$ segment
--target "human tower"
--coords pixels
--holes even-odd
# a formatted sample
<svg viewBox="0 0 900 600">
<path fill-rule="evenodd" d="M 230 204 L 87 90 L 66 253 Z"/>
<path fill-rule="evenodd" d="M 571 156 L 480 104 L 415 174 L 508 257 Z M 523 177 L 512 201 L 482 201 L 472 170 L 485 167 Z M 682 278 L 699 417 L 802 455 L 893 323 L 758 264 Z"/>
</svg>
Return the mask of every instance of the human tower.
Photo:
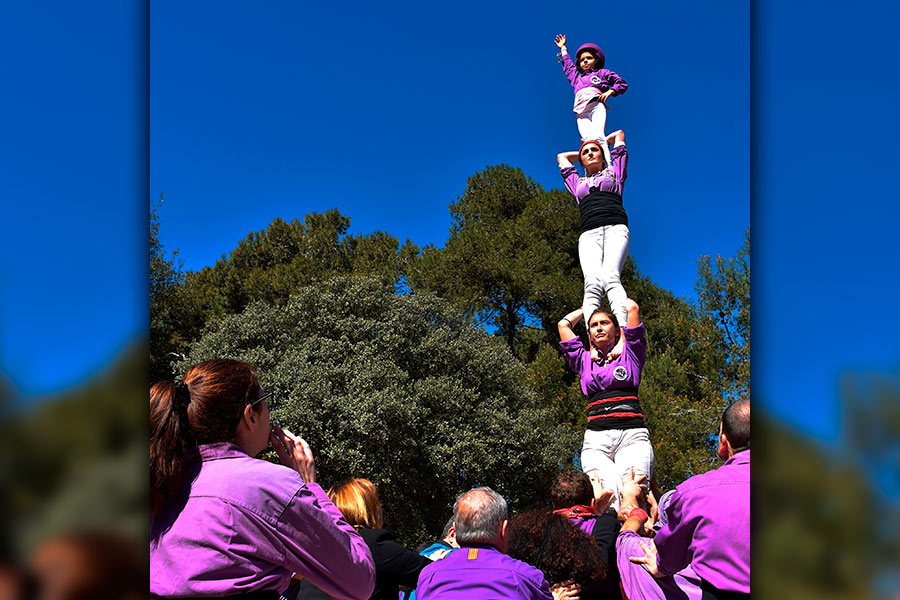
<svg viewBox="0 0 900 600">
<path fill-rule="evenodd" d="M 612 97 L 624 94 L 628 86 L 622 77 L 605 67 L 605 55 L 597 44 L 587 43 L 579 47 L 573 60 L 568 52 L 565 35 L 557 35 L 555 40 L 563 70 L 574 91 L 573 109 L 582 142 L 579 150 L 558 154 L 559 167 L 567 189 L 576 199 L 580 217 L 579 257 L 584 279 L 583 306 L 562 317 L 558 325 L 561 346 L 570 366 L 580 377 L 582 391 L 588 400 L 588 420 L 581 455 L 581 465 L 598 487 L 615 491 L 617 503 L 621 475 L 631 469 L 648 481 L 653 477 L 654 454 L 640 404 L 638 390 L 646 352 L 646 341 L 637 303 L 628 297 L 621 283 L 621 271 L 628 253 L 630 233 L 622 196 L 627 173 L 628 154 L 623 130 L 606 135 L 606 104 Z M 585 349 L 572 329 L 581 318 L 587 324 L 589 347 Z M 600 307 L 605 295 L 609 304 L 609 310 Z M 575 164 L 580 164 L 584 171 L 583 178 L 578 173 Z"/>
</svg>

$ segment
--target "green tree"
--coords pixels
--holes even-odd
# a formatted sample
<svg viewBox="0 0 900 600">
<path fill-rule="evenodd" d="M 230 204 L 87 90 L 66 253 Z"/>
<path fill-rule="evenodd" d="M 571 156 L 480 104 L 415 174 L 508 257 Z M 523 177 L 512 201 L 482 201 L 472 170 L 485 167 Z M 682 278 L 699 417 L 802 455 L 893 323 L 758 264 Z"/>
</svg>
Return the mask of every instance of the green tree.
<svg viewBox="0 0 900 600">
<path fill-rule="evenodd" d="M 758 442 L 754 451 L 754 461 L 765 468 L 754 469 L 754 522 L 760 524 L 753 541 L 755 568 L 754 587 L 758 597 L 806 600 L 867 600 L 882 596 L 875 591 L 877 569 L 887 567 L 896 571 L 896 542 L 892 542 L 894 554 L 887 553 L 878 542 L 886 513 L 878 510 L 871 484 L 850 457 L 827 448 L 761 412 L 756 412 L 753 419 L 754 435 Z"/>
<path fill-rule="evenodd" d="M 450 207 L 453 224 L 444 248 L 426 247 L 410 272 L 412 288 L 435 292 L 496 329 L 518 357 L 531 360 L 540 341 L 548 341 L 555 333 L 556 321 L 569 307 L 580 303 L 582 282 L 577 257 L 578 215 L 570 197 L 560 191 L 547 192 L 520 169 L 504 165 L 488 167 L 469 178 L 465 192 Z"/>
<path fill-rule="evenodd" d="M 185 352 L 192 337 L 198 334 L 203 324 L 203 314 L 197 311 L 190 295 L 190 290 L 185 287 L 185 275 L 182 269 L 182 261 L 176 261 L 178 253 L 176 249 L 169 258 L 159 238 L 159 219 L 158 210 L 164 196 L 160 195 L 160 201 L 151 205 L 149 225 L 149 268 L 150 336 L 149 340 L 150 360 L 150 382 L 172 377 L 172 364 Z"/>
<path fill-rule="evenodd" d="M 721 377 L 728 382 L 728 393 L 730 398 L 738 399 L 748 396 L 750 377 L 750 227 L 745 232 L 745 241 L 736 256 L 726 259 L 718 254 L 713 262 L 709 255 L 702 256 L 699 261 L 696 289 L 699 295 L 699 306 L 701 317 L 714 323 L 722 333 L 721 350 L 725 357 L 725 363 L 721 369 Z"/>
<path fill-rule="evenodd" d="M 384 232 L 360 235 L 346 235 L 351 220 L 334 208 L 323 213 L 308 213 L 301 222 L 298 218 L 290 222 L 277 218 L 263 231 L 250 233 L 228 254 L 223 256 L 212 266 L 187 275 L 187 284 L 199 304 L 198 308 L 209 317 L 240 313 L 252 301 L 261 301 L 272 304 L 283 304 L 301 287 L 337 274 L 362 273 L 382 277 L 396 284 L 402 279 L 408 261 L 418 254 L 418 247 L 408 241 L 401 247 L 396 238 Z"/>
<path fill-rule="evenodd" d="M 231 357 L 257 364 L 263 386 L 281 391 L 284 405 L 273 412 L 271 419 L 308 439 L 317 457 L 317 478 L 326 488 L 347 476 L 367 477 L 377 484 L 384 503 L 386 523 L 411 543 L 439 531 L 457 494 L 477 484 L 489 485 L 510 499 L 512 511 L 546 502 L 552 477 L 571 462 L 571 452 L 580 433 L 548 423 L 548 412 L 530 386 L 525 384 L 526 370 L 501 340 L 474 326 L 447 302 L 428 294 L 396 294 L 390 283 L 374 277 L 336 277 L 302 289 L 282 306 L 253 303 L 240 314 L 227 316 L 211 324 L 180 367 L 214 357 Z"/>
<path fill-rule="evenodd" d="M 4 518 L 11 530 L 12 546 L 20 556 L 26 556 L 37 542 L 46 536 L 64 532 L 90 530 L 123 534 L 133 540 L 146 539 L 148 485 L 146 471 L 148 425 L 147 421 L 146 342 L 132 344 L 107 369 L 84 384 L 18 414 L 0 425 L 0 481 L 3 491 Z"/>
</svg>

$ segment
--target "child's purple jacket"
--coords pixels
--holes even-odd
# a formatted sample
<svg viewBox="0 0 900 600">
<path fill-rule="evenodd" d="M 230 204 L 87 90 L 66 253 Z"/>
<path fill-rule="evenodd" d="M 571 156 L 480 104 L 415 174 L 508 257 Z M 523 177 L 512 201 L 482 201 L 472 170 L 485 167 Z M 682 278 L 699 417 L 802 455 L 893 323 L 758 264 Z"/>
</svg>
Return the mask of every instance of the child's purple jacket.
<svg viewBox="0 0 900 600">
<path fill-rule="evenodd" d="M 565 75 L 568 78 L 576 93 L 582 89 L 589 87 L 599 88 L 600 92 L 604 92 L 610 89 L 614 90 L 615 95 L 621 95 L 626 91 L 628 86 L 625 80 L 614 72 L 605 68 L 583 74 L 579 72 L 572 60 L 568 54 L 562 54 L 562 64 Z"/>
</svg>

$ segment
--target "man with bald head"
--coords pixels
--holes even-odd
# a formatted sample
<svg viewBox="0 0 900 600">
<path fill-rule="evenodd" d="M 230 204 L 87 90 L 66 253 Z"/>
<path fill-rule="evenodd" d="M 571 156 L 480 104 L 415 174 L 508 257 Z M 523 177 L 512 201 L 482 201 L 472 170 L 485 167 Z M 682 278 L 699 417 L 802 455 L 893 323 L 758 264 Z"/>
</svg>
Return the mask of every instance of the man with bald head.
<svg viewBox="0 0 900 600">
<path fill-rule="evenodd" d="M 665 510 L 666 523 L 657 534 L 645 557 L 632 557 L 631 561 L 645 564 L 650 572 L 658 577 L 674 574 L 689 565 L 700 579 L 703 600 L 726 600 L 750 597 L 750 400 L 742 400 L 728 406 L 722 416 L 718 440 L 717 455 L 726 462 L 719 468 L 690 478 L 678 486 Z"/>
<path fill-rule="evenodd" d="M 478 487 L 460 495 L 454 505 L 454 521 L 456 525 L 456 540 L 460 548 L 422 570 L 417 584 L 417 599 L 422 600 L 439 600 L 472 598 L 553 600 L 548 585 L 540 570 L 506 555 L 508 541 L 507 537 L 508 517 L 506 501 L 489 487 Z"/>
</svg>

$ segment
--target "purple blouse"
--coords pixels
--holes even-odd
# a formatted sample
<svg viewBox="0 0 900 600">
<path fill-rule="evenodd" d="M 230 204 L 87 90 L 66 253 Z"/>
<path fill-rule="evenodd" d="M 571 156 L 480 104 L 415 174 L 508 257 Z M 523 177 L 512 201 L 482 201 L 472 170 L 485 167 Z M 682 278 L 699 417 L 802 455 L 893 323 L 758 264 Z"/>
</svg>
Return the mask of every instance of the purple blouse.
<svg viewBox="0 0 900 600">
<path fill-rule="evenodd" d="M 200 459 L 195 479 L 158 514 L 151 518 L 150 561 L 150 590 L 152 598 L 231 595 L 260 590 L 285 591 L 295 572 L 337 599 L 364 599 L 371 595 L 374 585 L 374 565 L 369 549 L 361 536 L 349 525 L 318 484 L 304 482 L 298 473 L 287 467 L 252 458 L 233 443 L 199 445 Z"/>
<path fill-rule="evenodd" d="M 565 181 L 565 185 L 568 191 L 574 195 L 578 203 L 595 189 L 602 191 L 613 192 L 622 195 L 625 181 L 627 177 L 627 169 L 628 155 L 625 143 L 614 146 L 610 151 L 612 164 L 599 173 L 582 178 L 578 176 L 576 168 L 572 165 L 560 168 L 560 172 Z"/>
<path fill-rule="evenodd" d="M 622 354 L 609 363 L 592 360 L 589 351 L 585 349 L 580 339 L 576 337 L 560 343 L 569 365 L 580 377 L 582 391 L 587 396 L 599 391 L 630 387 L 639 387 L 641 372 L 646 356 L 646 343 L 644 327 L 642 323 L 633 328 L 623 327 L 624 343 Z"/>
</svg>

